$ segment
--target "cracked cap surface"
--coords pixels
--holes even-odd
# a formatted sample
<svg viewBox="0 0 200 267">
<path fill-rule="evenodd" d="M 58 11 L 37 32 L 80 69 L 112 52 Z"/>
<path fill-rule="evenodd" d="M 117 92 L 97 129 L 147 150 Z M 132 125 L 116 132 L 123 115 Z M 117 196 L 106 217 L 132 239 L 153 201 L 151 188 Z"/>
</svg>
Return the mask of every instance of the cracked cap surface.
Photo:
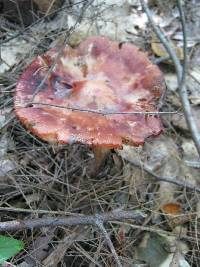
<svg viewBox="0 0 200 267">
<path fill-rule="evenodd" d="M 139 51 L 139 49 L 133 45 L 128 43 L 120 44 L 103 37 L 91 37 L 84 40 L 77 48 L 65 47 L 52 72 L 48 77 L 41 89 L 34 97 L 34 104 L 27 106 L 27 103 L 31 102 L 35 91 L 46 75 L 60 48 L 55 48 L 48 51 L 43 56 L 37 56 L 24 72 L 21 77 L 16 87 L 15 100 L 15 110 L 17 115 L 20 120 L 29 130 L 40 138 L 48 142 L 68 144 L 79 143 L 99 146 L 111 148 L 121 148 L 123 143 L 127 143 L 136 146 L 143 144 L 147 137 L 159 135 L 162 130 L 160 118 L 156 115 L 132 114 L 106 114 L 104 113 L 123 112 L 144 112 L 148 111 L 153 112 L 157 111 L 156 104 L 165 88 L 163 76 L 159 68 L 151 63 L 144 52 Z M 104 114 L 95 113 L 96 111 Z M 93 112 L 84 112 L 88 110 Z M 73 108 L 81 110 L 73 110 Z"/>
</svg>

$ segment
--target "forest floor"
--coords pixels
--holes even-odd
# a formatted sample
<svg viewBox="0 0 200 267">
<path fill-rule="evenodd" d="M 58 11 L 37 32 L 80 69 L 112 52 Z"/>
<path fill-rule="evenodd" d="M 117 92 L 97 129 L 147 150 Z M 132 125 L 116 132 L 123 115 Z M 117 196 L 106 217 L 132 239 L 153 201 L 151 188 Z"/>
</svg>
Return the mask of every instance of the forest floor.
<svg viewBox="0 0 200 267">
<path fill-rule="evenodd" d="M 196 267 L 200 266 L 200 166 L 199 157 L 190 132 L 186 124 L 178 91 L 177 75 L 172 61 L 153 31 L 139 1 L 135 0 L 104 0 L 94 0 L 89 6 L 77 26 L 76 21 L 80 17 L 83 1 L 64 1 L 62 8 L 58 9 L 50 19 L 47 13 L 46 18 L 34 16 L 29 20 L 25 19 L 26 12 L 21 10 L 21 20 L 17 14 L 14 22 L 5 16 L 5 6 L 0 7 L 0 41 L 1 45 L 0 64 L 0 221 L 24 220 L 82 214 L 91 215 L 113 211 L 127 210 L 140 213 L 141 217 L 134 220 L 109 221 L 105 226 L 122 266 L 141 267 Z M 123 150 L 113 150 L 109 155 L 104 165 L 94 178 L 90 175 L 94 160 L 93 152 L 85 145 L 51 145 L 42 141 L 26 130 L 16 117 L 13 108 L 13 100 L 16 84 L 22 72 L 35 56 L 44 52 L 60 43 L 67 32 L 74 24 L 75 26 L 68 40 L 68 45 L 75 46 L 83 39 L 92 35 L 99 35 L 108 37 L 119 42 L 131 42 L 147 53 L 149 57 L 164 73 L 167 89 L 162 111 L 169 111 L 173 113 L 162 115 L 164 130 L 160 137 L 148 139 L 143 147 L 132 147 L 125 145 Z M 24 249 L 3 265 L 24 267 L 39 266 L 90 266 L 117 266 L 104 237 L 95 226 L 87 225 L 63 226 L 42 227 L 29 230 L 5 231 L 1 234 L 25 241 Z M 186 78 L 189 100 L 200 132 L 200 0 L 182 1 L 186 16 L 188 64 Z M 173 44 L 180 61 L 183 62 L 183 35 L 176 1 L 150 0 L 149 6 L 153 18 Z"/>
</svg>

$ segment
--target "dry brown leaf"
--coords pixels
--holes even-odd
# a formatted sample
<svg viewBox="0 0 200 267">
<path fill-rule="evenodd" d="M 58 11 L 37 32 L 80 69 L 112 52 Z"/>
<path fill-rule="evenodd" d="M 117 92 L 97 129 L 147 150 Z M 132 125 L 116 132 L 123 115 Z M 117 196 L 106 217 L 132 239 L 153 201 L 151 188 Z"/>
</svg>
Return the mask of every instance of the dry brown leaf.
<svg viewBox="0 0 200 267">
<path fill-rule="evenodd" d="M 182 217 L 177 216 L 180 215 L 182 211 L 182 208 L 180 204 L 178 203 L 165 203 L 161 208 L 162 211 L 165 215 L 166 220 L 167 220 L 169 225 L 172 227 L 179 225 L 185 222 L 185 220 L 182 220 Z"/>
<path fill-rule="evenodd" d="M 162 208 L 163 212 L 170 215 L 177 215 L 181 214 L 182 208 L 180 204 L 178 203 L 168 203 L 162 206 Z"/>
<path fill-rule="evenodd" d="M 154 40 L 151 44 L 151 47 L 155 55 L 159 57 L 164 57 L 168 56 L 168 53 L 164 47 L 162 43 L 155 41 Z M 184 56 L 183 54 L 183 50 L 180 46 L 179 48 L 174 42 L 174 48 L 179 59 L 182 60 L 183 60 Z"/>
<path fill-rule="evenodd" d="M 173 125 L 181 130 L 188 131 L 188 128 L 186 123 L 185 118 L 182 114 L 173 114 L 171 118 L 172 123 Z M 192 107 L 192 112 L 197 124 L 198 129 L 200 130 L 200 108 L 198 107 Z"/>
</svg>

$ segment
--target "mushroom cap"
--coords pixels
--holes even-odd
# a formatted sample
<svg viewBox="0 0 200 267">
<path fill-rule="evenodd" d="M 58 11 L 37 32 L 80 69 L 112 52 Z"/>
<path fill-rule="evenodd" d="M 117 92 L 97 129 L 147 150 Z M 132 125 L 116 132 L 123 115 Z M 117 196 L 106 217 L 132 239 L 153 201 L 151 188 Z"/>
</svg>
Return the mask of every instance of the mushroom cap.
<svg viewBox="0 0 200 267">
<path fill-rule="evenodd" d="M 64 46 L 62 53 L 52 71 L 39 91 L 37 89 L 40 84 L 47 74 L 49 69 L 59 53 L 59 47 L 51 49 L 41 56 L 36 57 L 23 73 L 16 87 L 15 100 L 15 110 L 18 117 L 23 124 L 33 133 L 42 139 L 48 142 L 66 144 L 80 143 L 111 148 L 121 148 L 123 143 L 127 143 L 131 145 L 136 146 L 143 144 L 147 137 L 159 135 L 162 131 L 162 127 L 160 119 L 158 115 L 137 114 L 118 114 L 126 112 L 157 112 L 156 104 L 165 88 L 163 76 L 158 67 L 150 62 L 146 54 L 133 45 L 127 43 L 121 44 L 104 37 L 90 37 L 83 41 L 74 49 L 68 46 Z"/>
</svg>

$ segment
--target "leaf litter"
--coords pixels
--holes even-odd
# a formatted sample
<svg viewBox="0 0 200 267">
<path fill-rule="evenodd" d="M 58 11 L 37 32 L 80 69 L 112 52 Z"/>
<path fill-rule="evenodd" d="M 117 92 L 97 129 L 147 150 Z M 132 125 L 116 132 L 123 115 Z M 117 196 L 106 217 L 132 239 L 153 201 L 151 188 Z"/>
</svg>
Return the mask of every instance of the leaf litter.
<svg viewBox="0 0 200 267">
<path fill-rule="evenodd" d="M 123 231 L 117 224 L 106 225 L 118 254 L 124 266 L 171 266 L 199 266 L 200 257 L 199 248 L 199 194 L 193 190 L 189 190 L 161 181 L 157 181 L 142 169 L 131 165 L 128 160 L 141 164 L 162 176 L 168 176 L 176 180 L 189 182 L 195 186 L 199 186 L 199 169 L 190 163 L 198 163 L 198 157 L 189 132 L 187 130 L 183 117 L 178 114 L 163 117 L 165 128 L 163 136 L 158 139 L 148 140 L 144 147 L 132 148 L 125 147 L 120 151 L 112 151 L 97 177 L 89 177 L 93 159 L 90 149 L 77 145 L 70 147 L 66 145 L 57 147 L 43 142 L 25 130 L 15 117 L 11 122 L 8 118 L 11 114 L 13 105 L 13 84 L 17 81 L 20 74 L 36 55 L 43 53 L 56 44 L 62 41 L 63 31 L 74 24 L 80 11 L 81 4 L 60 11 L 51 19 L 46 20 L 32 26 L 30 31 L 4 44 L 1 50 L 0 106 L 1 114 L 6 114 L 1 116 L 0 122 L 3 127 L 1 134 L 0 164 L 2 173 L 0 181 L 1 220 L 24 219 L 31 219 L 41 217 L 47 212 L 52 216 L 75 213 L 92 214 L 118 208 L 124 208 L 139 209 L 149 216 L 141 222 L 133 222 L 139 229 L 134 229 L 127 225 Z M 39 266 L 50 266 L 51 262 L 55 266 L 96 266 L 112 266 L 109 249 L 105 245 L 97 230 L 91 227 L 87 229 L 59 227 L 48 236 L 44 229 L 20 232 L 12 235 L 26 242 L 26 250 L 16 256 L 11 262 L 17 266 L 28 266 L 25 260 L 28 256 L 35 260 Z M 152 32 L 148 26 L 147 19 L 140 6 L 139 1 L 110 1 L 95 1 L 88 9 L 86 16 L 70 37 L 69 44 L 75 46 L 85 37 L 93 35 L 104 35 L 120 42 L 132 42 L 155 58 L 166 54 L 159 55 L 155 49 L 151 49 L 152 39 Z M 188 89 L 190 93 L 190 100 L 193 106 L 198 122 L 200 93 L 199 78 L 199 56 L 200 50 L 198 37 L 199 24 L 191 18 L 198 15 L 199 9 L 192 1 L 184 1 L 187 9 L 187 19 L 189 44 L 188 48 L 191 65 L 188 70 Z M 183 45 L 175 1 L 170 1 L 170 10 L 162 7 L 161 1 L 150 1 L 154 18 L 181 51 Z M 161 64 L 169 87 L 163 109 L 173 111 L 182 108 L 176 93 L 177 89 L 176 77 L 173 67 L 169 64 Z M 18 31 L 7 26 L 1 31 L 11 37 Z M 148 228 L 152 231 L 161 230 L 166 232 L 168 236 L 162 236 L 158 233 L 148 234 Z M 171 215 L 173 205 L 179 206 L 182 210 L 175 215 Z M 162 249 L 163 258 L 159 260 L 157 248 Z M 42 258 L 35 246 L 43 248 Z M 166 244 L 170 249 L 163 248 L 163 239 Z M 157 262 L 152 261 L 152 255 L 157 258 Z M 183 235 L 182 242 L 178 239 Z M 56 251 L 59 256 L 54 258 Z"/>
</svg>

